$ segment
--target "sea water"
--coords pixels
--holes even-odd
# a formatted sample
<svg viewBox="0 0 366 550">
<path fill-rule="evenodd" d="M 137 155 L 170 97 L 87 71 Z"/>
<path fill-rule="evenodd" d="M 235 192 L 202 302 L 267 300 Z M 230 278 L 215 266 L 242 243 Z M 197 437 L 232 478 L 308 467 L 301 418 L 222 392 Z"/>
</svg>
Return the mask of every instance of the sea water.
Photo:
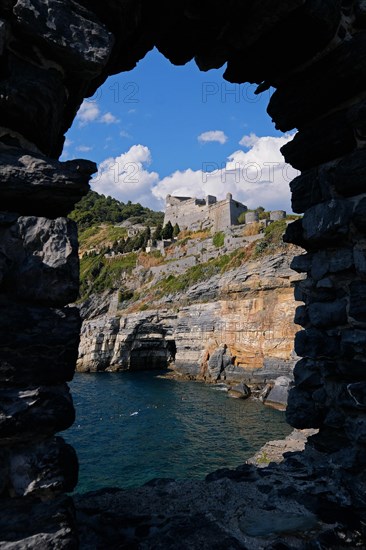
<svg viewBox="0 0 366 550">
<path fill-rule="evenodd" d="M 230 398 L 223 386 L 167 379 L 154 372 L 120 373 L 77 374 L 70 385 L 76 411 L 76 421 L 70 429 L 60 435 L 77 450 L 80 465 L 78 493 L 105 487 L 132 487 L 141 485 L 154 478 L 201 479 L 214 470 L 225 467 L 234 468 L 242 464 L 269 440 L 284 438 L 292 431 L 285 421 L 284 413 L 267 407 L 255 399 L 242 400 Z"/>
</svg>

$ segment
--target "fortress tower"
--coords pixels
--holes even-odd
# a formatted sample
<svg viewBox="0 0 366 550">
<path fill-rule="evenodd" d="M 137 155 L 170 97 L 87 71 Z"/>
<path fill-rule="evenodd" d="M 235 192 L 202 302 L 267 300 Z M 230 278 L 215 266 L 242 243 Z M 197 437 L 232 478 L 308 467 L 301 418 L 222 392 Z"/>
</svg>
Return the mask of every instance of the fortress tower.
<svg viewBox="0 0 366 550">
<path fill-rule="evenodd" d="M 208 194 L 205 199 L 200 199 L 189 197 L 180 197 L 169 195 L 166 198 L 166 207 L 164 221 L 164 225 L 170 221 L 173 226 L 177 223 L 181 229 L 186 229 L 194 231 L 212 227 L 215 232 L 223 230 L 230 226 L 238 224 L 238 218 L 240 214 L 247 211 L 247 207 L 238 201 L 233 200 L 231 193 L 228 193 L 224 200 L 218 201 L 216 197 Z"/>
</svg>

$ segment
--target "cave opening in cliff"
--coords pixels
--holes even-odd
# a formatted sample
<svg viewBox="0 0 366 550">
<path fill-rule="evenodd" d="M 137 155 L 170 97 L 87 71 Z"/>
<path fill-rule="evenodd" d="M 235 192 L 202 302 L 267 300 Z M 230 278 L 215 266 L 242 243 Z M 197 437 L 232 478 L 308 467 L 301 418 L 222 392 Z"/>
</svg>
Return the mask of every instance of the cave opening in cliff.
<svg viewBox="0 0 366 550">
<path fill-rule="evenodd" d="M 174 363 L 177 350 L 175 340 L 170 336 L 167 337 L 168 328 L 162 324 L 158 325 L 147 321 L 138 324 L 131 335 L 126 340 L 123 353 L 128 355 L 128 369 L 133 372 L 139 371 L 162 370 L 166 370 Z M 126 352 L 129 347 L 130 351 Z"/>
</svg>

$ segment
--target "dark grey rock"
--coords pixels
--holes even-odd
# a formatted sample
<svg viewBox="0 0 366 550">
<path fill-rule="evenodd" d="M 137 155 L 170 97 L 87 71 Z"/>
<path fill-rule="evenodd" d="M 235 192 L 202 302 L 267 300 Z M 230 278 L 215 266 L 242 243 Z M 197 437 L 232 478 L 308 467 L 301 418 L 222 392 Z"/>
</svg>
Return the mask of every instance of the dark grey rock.
<svg viewBox="0 0 366 550">
<path fill-rule="evenodd" d="M 284 146 L 281 150 L 287 162 L 301 171 L 305 171 L 304 175 L 299 176 L 299 181 L 294 182 L 294 193 L 293 204 L 297 212 L 301 213 L 316 204 L 332 198 L 332 189 L 328 184 L 329 174 L 329 165 L 323 165 L 353 151 L 356 145 L 356 140 L 352 122 L 349 119 L 349 113 L 347 109 L 332 114 L 319 121 L 313 121 L 298 132 L 292 141 Z M 301 194 L 306 184 L 310 187 L 311 195 L 307 189 L 302 199 Z M 318 164 L 320 167 L 315 168 Z"/>
<path fill-rule="evenodd" d="M 335 371 L 342 379 L 354 381 L 366 380 L 366 363 L 362 360 L 362 356 L 361 358 L 350 360 L 345 359 L 339 360 L 335 363 L 330 363 L 324 364 L 322 368 L 325 376 L 334 376 Z"/>
<path fill-rule="evenodd" d="M 318 428 L 322 425 L 325 414 L 325 409 L 318 405 L 313 398 L 312 392 L 294 387 L 290 391 L 286 411 L 286 418 L 288 423 L 295 428 L 299 429 Z"/>
<path fill-rule="evenodd" d="M 352 358 L 359 354 L 363 357 L 366 353 L 366 331 L 358 329 L 348 329 L 341 332 L 341 349 L 342 353 L 348 358 Z"/>
<path fill-rule="evenodd" d="M 285 408 L 287 406 L 289 391 L 292 383 L 292 379 L 285 377 L 280 377 L 275 380 L 274 385 L 265 401 L 265 404 L 277 407 L 281 407 Z"/>
<path fill-rule="evenodd" d="M 301 218 L 289 224 L 288 225 L 285 233 L 283 237 L 283 242 L 294 244 L 308 251 L 308 246 L 305 240 L 303 227 Z"/>
<path fill-rule="evenodd" d="M 6 22 L 4 20 L 0 20 L 0 55 L 3 55 L 4 51 L 5 44 L 6 42 L 7 26 Z"/>
<path fill-rule="evenodd" d="M 345 200 L 333 200 L 315 206 L 306 211 L 302 220 L 303 234 L 304 238 L 310 243 L 320 244 L 337 241 L 341 238 L 346 236 L 348 232 L 353 208 L 351 203 Z"/>
<path fill-rule="evenodd" d="M 329 188 L 323 191 L 320 185 L 319 178 L 319 169 L 317 168 L 302 174 L 291 181 L 290 186 L 292 194 L 291 198 L 293 211 L 297 213 L 302 213 L 312 206 L 323 201 L 331 198 Z"/>
<path fill-rule="evenodd" d="M 75 497 L 81 545 L 82 549 L 121 544 L 130 548 L 137 547 L 147 550 L 152 547 L 157 548 L 183 549 L 188 539 L 191 548 L 217 549 L 226 548 L 250 548 L 254 550 L 282 548 L 315 548 L 321 545 L 325 548 L 343 547 L 344 535 L 347 531 L 348 548 L 362 546 L 361 515 L 357 514 L 352 502 L 364 502 L 362 474 L 343 476 L 333 462 L 334 455 L 328 456 L 315 450 L 308 444 L 304 452 L 296 452 L 296 447 L 305 446 L 304 436 L 300 441 L 287 439 L 276 444 L 288 450 L 282 463 L 278 464 L 273 463 L 264 468 L 256 468 L 249 463 L 234 469 L 224 468 L 207 476 L 206 481 L 184 482 L 175 482 L 171 480 L 156 482 L 134 490 L 107 489 Z M 339 536 L 331 539 L 324 536 L 334 524 L 339 527 Z M 265 447 L 259 459 L 262 463 L 267 459 Z M 218 498 L 222 498 L 225 506 L 218 506 Z"/>
<path fill-rule="evenodd" d="M 101 22 L 95 16 L 93 12 L 88 10 L 72 0 L 61 1 L 57 0 L 18 0 L 13 10 L 16 17 L 16 25 L 24 33 L 37 36 L 37 41 L 48 51 L 52 51 L 53 56 L 62 63 L 72 67 L 81 75 L 91 77 L 99 75 L 106 64 L 110 55 L 114 41 L 113 36 Z"/>
<path fill-rule="evenodd" d="M 307 328 L 310 322 L 309 319 L 307 308 L 306 306 L 297 306 L 295 314 L 294 323 L 301 326 L 305 328 Z"/>
<path fill-rule="evenodd" d="M 324 277 L 328 273 L 338 273 L 352 268 L 354 264 L 353 253 L 352 248 L 339 248 L 337 249 L 329 249 L 321 251 L 313 255 L 313 259 L 311 271 L 311 277 L 318 281 Z"/>
<path fill-rule="evenodd" d="M 89 190 L 89 179 L 97 168 L 94 162 L 83 160 L 75 160 L 64 162 L 50 159 L 42 155 L 22 149 L 12 148 L 0 149 L 0 193 L 1 209 L 16 212 L 21 215 L 44 216 L 51 218 L 67 216 L 74 206 Z"/>
<path fill-rule="evenodd" d="M 350 284 L 350 300 L 349 315 L 357 321 L 362 322 L 366 322 L 366 282 L 362 281 L 355 281 Z"/>
<path fill-rule="evenodd" d="M 299 361 L 296 365 L 294 371 L 294 378 L 295 384 L 297 388 L 306 390 L 313 389 L 320 387 L 322 383 L 321 373 L 322 365 L 325 363 L 321 361 L 315 361 L 307 358 Z"/>
<path fill-rule="evenodd" d="M 366 231 L 366 218 L 365 220 L 366 212 L 366 198 L 363 198 L 357 205 L 354 212 L 352 219 L 353 222 L 359 231 L 364 232 Z"/>
<path fill-rule="evenodd" d="M 0 330 L 0 378 L 1 384 L 12 385 L 23 388 L 25 384 L 46 383 L 54 383 L 72 379 L 78 354 L 79 334 L 81 323 L 78 310 L 74 308 L 55 309 L 15 304 L 1 297 Z"/>
<path fill-rule="evenodd" d="M 299 273 L 308 273 L 311 271 L 313 259 L 313 255 L 311 254 L 301 254 L 303 255 L 295 256 L 290 265 L 291 269 Z"/>
<path fill-rule="evenodd" d="M 0 227 L 8 227 L 12 225 L 16 222 L 19 217 L 19 214 L 15 213 L 3 212 L 0 211 Z"/>
<path fill-rule="evenodd" d="M 304 130 L 297 135 L 292 142 L 285 147 L 284 151 L 289 161 L 293 160 L 293 155 L 298 155 L 297 163 L 304 163 L 304 153 L 310 145 L 311 151 L 311 163 L 314 162 L 314 148 L 319 147 L 320 140 L 322 160 L 324 163 L 324 155 L 326 147 L 328 158 L 335 158 L 334 145 L 342 147 L 341 158 L 327 164 L 323 164 L 319 167 L 306 171 L 292 181 L 290 185 L 292 192 L 292 205 L 295 212 L 302 213 L 310 207 L 336 196 L 334 190 L 339 195 L 347 197 L 364 193 L 364 182 L 366 173 L 365 166 L 365 153 L 363 149 L 353 150 L 355 144 L 354 139 L 354 131 L 350 124 L 358 123 L 360 118 L 356 112 L 350 118 L 345 110 L 342 115 L 336 114 L 312 126 L 310 130 Z M 350 153 L 346 154 L 349 149 Z"/>
<path fill-rule="evenodd" d="M 291 3 L 287 1 L 276 4 L 276 8 L 272 10 L 275 4 L 270 0 L 265 5 L 257 4 L 255 9 L 251 12 L 250 25 L 242 27 L 237 22 L 226 31 L 230 34 L 230 44 L 234 41 L 235 47 L 234 53 L 230 56 L 224 78 L 230 82 L 253 82 L 262 83 L 258 90 L 266 91 L 269 82 L 282 83 L 280 75 L 292 73 L 295 68 L 313 58 L 314 54 L 325 46 L 333 37 L 339 22 L 340 12 L 340 2 L 329 3 L 317 2 L 307 3 L 298 1 Z M 292 28 L 291 36 L 294 46 L 294 50 L 290 51 L 285 42 L 278 39 L 286 29 L 289 33 Z M 313 30 L 311 40 L 305 29 L 309 26 Z M 243 8 L 242 17 L 246 19 L 246 12 Z M 276 117 L 283 114 L 282 109 L 280 113 L 275 113 Z M 234 32 L 235 40 L 232 35 Z"/>
<path fill-rule="evenodd" d="M 298 332 L 295 338 L 295 352 L 301 357 L 308 357 L 313 359 L 327 357 L 331 358 L 339 355 L 340 348 L 339 343 L 339 338 L 335 336 L 328 336 L 326 333 L 315 328 L 309 328 L 309 329 Z"/>
<path fill-rule="evenodd" d="M 264 358 L 263 363 L 263 368 L 255 370 L 251 375 L 250 382 L 253 383 L 265 384 L 268 382 L 272 382 L 278 378 L 282 376 L 292 378 L 292 374 L 294 366 L 297 360 L 295 354 L 288 359 L 281 359 L 277 357 L 269 356 Z"/>
<path fill-rule="evenodd" d="M 355 418 L 350 417 L 346 419 L 345 426 L 345 430 L 349 438 L 359 444 L 364 445 L 366 444 L 366 416 L 360 417 L 359 416 Z"/>
<path fill-rule="evenodd" d="M 23 59 L 21 54 L 17 55 L 7 50 L 8 68 L 7 74 L 0 82 L 0 105 L 1 125 L 5 128 L 10 128 L 22 137 L 15 139 L 11 131 L 0 138 L 2 142 L 13 144 L 19 147 L 24 147 L 22 136 L 44 153 L 54 157 L 61 154 L 64 139 L 62 135 L 64 127 L 63 119 L 65 115 L 68 93 L 65 87 L 63 76 L 61 72 L 30 63 Z M 22 49 L 22 43 L 12 41 L 12 49 Z M 35 210 L 26 213 L 39 214 Z"/>
<path fill-rule="evenodd" d="M 363 88 L 366 76 L 366 67 L 363 55 L 366 45 L 366 38 L 362 33 L 354 35 L 351 40 L 345 40 L 336 47 L 323 56 L 316 62 L 311 64 L 291 79 L 291 83 L 287 82 L 286 86 L 282 86 L 273 94 L 268 109 L 270 116 L 276 120 L 277 128 L 283 131 L 289 131 L 296 127 L 300 128 L 324 113 L 329 111 L 348 99 L 356 96 Z M 320 159 L 314 146 L 314 151 L 317 156 L 313 165 L 318 164 Z M 339 157 L 339 152 L 335 151 L 334 158 Z"/>
<path fill-rule="evenodd" d="M 241 383 L 234 386 L 230 387 L 228 393 L 230 397 L 245 399 L 249 398 L 251 394 L 251 390 L 245 383 Z"/>
<path fill-rule="evenodd" d="M 361 194 L 364 192 L 364 184 L 366 173 L 366 166 L 365 162 L 366 158 L 366 151 L 363 149 L 358 149 L 341 159 L 334 167 L 329 170 L 328 175 L 329 183 L 334 186 L 337 193 L 346 197 Z"/>
<path fill-rule="evenodd" d="M 294 298 L 296 302 L 307 302 L 307 292 L 308 288 L 305 286 L 304 288 L 304 285 L 302 281 L 296 281 L 294 284 Z"/>
<path fill-rule="evenodd" d="M 40 433 L 50 436 L 71 426 L 75 419 L 75 414 L 69 388 L 65 385 L 18 389 L 0 389 L 0 430 L 1 446 L 22 442 L 35 441 Z"/>
<path fill-rule="evenodd" d="M 330 302 L 344 298 L 345 298 L 346 294 L 345 290 L 341 287 L 336 289 L 332 278 L 330 277 L 327 284 L 321 285 L 317 282 L 309 278 L 304 280 L 301 280 L 295 283 L 295 300 L 305 302 L 307 305 L 313 302 Z M 332 284 L 328 284 L 330 280 Z"/>
<path fill-rule="evenodd" d="M 333 280 L 329 277 L 325 277 L 317 282 L 316 288 L 319 289 L 332 289 L 334 288 L 334 284 Z"/>
<path fill-rule="evenodd" d="M 362 245 L 360 246 L 356 246 L 354 249 L 354 262 L 357 272 L 363 275 L 366 275 L 366 251 L 363 247 Z"/>
<path fill-rule="evenodd" d="M 341 386 L 342 390 L 342 397 L 339 397 L 339 404 L 347 408 L 356 409 L 366 411 L 366 381 L 356 382 Z"/>
<path fill-rule="evenodd" d="M 76 550 L 78 546 L 77 531 L 75 527 L 75 513 L 73 503 L 70 497 L 62 496 L 44 503 L 32 497 L 13 499 L 5 499 L 0 502 L 0 547 L 7 550 L 27 550 L 32 549 L 53 550 L 57 548 L 61 550 Z"/>
<path fill-rule="evenodd" d="M 224 356 L 226 352 L 226 346 L 222 346 L 214 351 L 214 352 L 210 357 L 208 363 L 208 370 L 210 377 L 214 380 L 220 379 L 220 376 L 225 367 L 224 366 Z"/>
<path fill-rule="evenodd" d="M 4 230 L 0 230 L 0 238 L 4 244 L 0 245 L 0 292 L 6 292 L 8 296 L 12 295 L 17 299 L 27 300 L 54 306 L 61 306 L 73 301 L 77 298 L 79 290 L 79 266 L 77 234 L 76 224 L 72 221 L 64 218 L 54 220 L 32 217 L 20 217 L 15 224 Z"/>
<path fill-rule="evenodd" d="M 310 304 L 308 308 L 308 314 L 310 322 L 314 327 L 321 328 L 327 328 L 335 326 L 341 326 L 347 323 L 347 303 L 344 299 L 339 301 L 331 302 L 315 302 Z"/>
<path fill-rule="evenodd" d="M 5 465 L 7 467 L 6 490 L 11 497 L 27 496 L 34 496 L 44 500 L 49 499 L 62 492 L 70 492 L 76 487 L 78 471 L 78 463 L 76 454 L 73 448 L 60 437 L 56 437 L 27 445 L 21 444 L 11 448 L 5 460 Z"/>
</svg>

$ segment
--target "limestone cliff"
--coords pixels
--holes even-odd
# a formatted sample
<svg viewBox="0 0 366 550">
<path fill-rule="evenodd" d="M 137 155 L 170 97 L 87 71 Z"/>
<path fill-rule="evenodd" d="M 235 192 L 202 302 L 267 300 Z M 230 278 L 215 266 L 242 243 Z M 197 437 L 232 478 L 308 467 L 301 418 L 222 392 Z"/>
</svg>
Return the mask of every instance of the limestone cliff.
<svg viewBox="0 0 366 550">
<path fill-rule="evenodd" d="M 292 284 L 297 277 L 289 266 L 294 251 L 289 248 L 245 263 L 222 274 L 215 275 L 190 287 L 174 296 L 168 295 L 155 302 L 152 309 L 127 314 L 122 311 L 108 312 L 93 318 L 93 309 L 89 308 L 82 329 L 78 366 L 78 371 L 119 370 L 149 368 L 164 368 L 169 364 L 180 373 L 191 377 L 210 380 L 245 381 L 249 383 L 263 382 L 291 373 L 294 363 L 293 341 L 297 329 L 294 323 L 295 305 Z M 99 314 L 100 302 L 94 300 L 94 308 Z"/>
</svg>

